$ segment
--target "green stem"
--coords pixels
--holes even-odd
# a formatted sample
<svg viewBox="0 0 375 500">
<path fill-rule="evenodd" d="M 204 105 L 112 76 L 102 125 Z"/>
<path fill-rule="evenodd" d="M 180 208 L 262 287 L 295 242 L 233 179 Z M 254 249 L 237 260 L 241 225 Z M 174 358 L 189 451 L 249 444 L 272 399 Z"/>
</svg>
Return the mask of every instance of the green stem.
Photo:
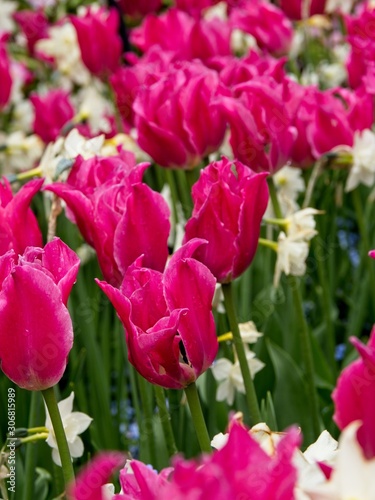
<svg viewBox="0 0 375 500">
<path fill-rule="evenodd" d="M 177 169 L 173 172 L 177 181 L 177 185 L 179 196 L 184 214 L 186 219 L 190 217 L 193 209 L 193 205 L 191 193 L 191 188 L 187 179 L 187 174 L 182 170 Z"/>
<path fill-rule="evenodd" d="M 75 479 L 73 466 L 67 441 L 61 417 L 55 395 L 54 388 L 52 387 L 41 391 L 49 413 L 58 447 L 58 449 L 61 461 L 65 487 L 73 483 Z"/>
<path fill-rule="evenodd" d="M 165 393 L 163 388 L 159 386 L 155 385 L 154 388 L 157 406 L 158 406 L 160 419 L 161 422 L 165 440 L 169 457 L 170 457 L 177 453 L 177 449 L 171 423 L 171 418 L 167 406 Z"/>
<path fill-rule="evenodd" d="M 272 176 L 271 176 L 267 178 L 267 179 L 269 190 L 269 192 L 271 200 L 275 215 L 277 219 L 283 219 L 283 215 L 280 206 L 277 196 L 277 193 L 273 178 Z"/>
<path fill-rule="evenodd" d="M 203 414 L 198 393 L 195 381 L 184 389 L 186 395 L 195 429 L 200 447 L 202 452 L 211 453 L 212 449 L 211 446 L 211 442 L 206 425 Z"/>
<path fill-rule="evenodd" d="M 334 375 L 336 375 L 335 346 L 335 333 L 334 326 L 331 315 L 332 306 L 328 280 L 328 272 L 321 255 L 317 254 L 316 257 L 317 267 L 319 279 L 322 289 L 322 307 L 325 320 L 326 331 L 325 340 L 327 355 L 327 359 Z M 316 242 L 313 242 L 314 248 L 318 248 Z"/>
<path fill-rule="evenodd" d="M 314 366 L 310 335 L 303 308 L 302 296 L 300 290 L 299 284 L 295 277 L 296 276 L 288 276 L 289 284 L 293 295 L 294 307 L 297 317 L 297 322 L 300 340 L 301 352 L 302 359 L 305 367 L 305 371 L 309 401 L 310 401 L 312 423 L 315 437 L 317 438 L 320 432 L 320 424 L 319 407 L 314 378 Z"/>
<path fill-rule="evenodd" d="M 142 441 L 141 444 L 145 444 L 148 450 L 150 463 L 156 468 L 157 466 L 157 458 L 154 433 L 153 428 L 153 420 L 154 416 L 153 407 L 153 386 L 146 381 L 141 375 L 137 373 L 138 384 L 144 419 L 143 418 L 142 426 L 143 432 L 141 436 Z"/>
<path fill-rule="evenodd" d="M 37 447 L 32 445 L 26 447 L 25 460 L 25 481 L 23 495 L 23 500 L 32 500 L 36 497 L 34 495 L 35 470 Z M 40 394 L 36 391 L 32 391 L 31 396 L 30 411 L 28 423 L 28 432 L 40 432 L 43 427 L 38 427 L 32 428 L 38 423 L 39 417 L 40 401 Z"/>
<path fill-rule="evenodd" d="M 253 425 L 257 423 L 261 420 L 259 407 L 254 385 L 244 347 L 240 333 L 236 316 L 232 288 L 232 283 L 221 284 L 224 296 L 224 301 L 229 323 L 233 336 L 233 341 L 243 378 L 248 409 L 251 424 Z"/>
<path fill-rule="evenodd" d="M 373 304 L 374 309 L 375 307 L 375 269 L 374 264 L 372 259 L 367 257 L 367 253 L 372 249 L 370 243 L 368 229 L 367 231 L 366 219 L 362 205 L 359 189 L 357 188 L 352 191 L 352 197 L 358 225 L 361 238 L 362 247 L 361 258 L 365 260 L 371 282 L 371 287 L 370 287 Z"/>
</svg>

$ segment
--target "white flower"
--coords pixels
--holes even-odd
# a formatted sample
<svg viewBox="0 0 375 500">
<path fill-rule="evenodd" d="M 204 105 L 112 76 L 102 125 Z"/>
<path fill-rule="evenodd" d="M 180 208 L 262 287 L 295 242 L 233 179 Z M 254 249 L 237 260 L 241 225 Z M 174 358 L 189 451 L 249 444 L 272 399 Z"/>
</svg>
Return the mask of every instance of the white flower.
<svg viewBox="0 0 375 500">
<path fill-rule="evenodd" d="M 352 150 L 353 160 L 353 164 L 350 170 L 345 189 L 348 192 L 353 190 L 361 183 L 371 187 L 375 181 L 375 135 L 371 130 L 367 129 L 360 132 L 355 132 L 354 137 L 354 144 Z"/>
<path fill-rule="evenodd" d="M 11 170 L 27 170 L 35 166 L 35 164 L 40 158 L 43 152 L 43 143 L 39 137 L 35 134 L 27 136 L 24 132 L 20 131 L 12 133 L 5 137 L 4 143 L 5 151 L 0 155 L 5 157 L 5 165 Z"/>
<path fill-rule="evenodd" d="M 39 40 L 36 44 L 36 50 L 42 52 L 48 56 L 53 57 L 58 70 L 62 78 L 60 83 L 65 87 L 70 88 L 72 82 L 81 85 L 86 85 L 90 82 L 91 78 L 90 74 L 82 62 L 81 55 L 75 28 L 70 22 L 65 22 L 64 24 L 51 27 L 48 31 L 49 38 Z"/>
<path fill-rule="evenodd" d="M 104 134 L 87 140 L 84 136 L 80 135 L 77 129 L 73 129 L 69 133 L 66 138 L 60 137 L 54 142 L 48 144 L 40 161 L 39 166 L 41 168 L 43 177 L 46 179 L 46 184 L 53 182 L 56 178 L 58 164 L 65 160 L 73 160 L 80 154 L 84 159 L 88 159 L 96 155 L 99 155 L 104 142 Z"/>
<path fill-rule="evenodd" d="M 298 237 L 290 236 L 286 236 L 284 232 L 280 232 L 278 237 L 277 252 L 277 258 L 274 279 L 274 287 L 278 286 L 281 274 L 283 271 L 286 275 L 303 276 L 306 270 L 306 259 L 308 255 L 309 249 L 308 243 Z"/>
<path fill-rule="evenodd" d="M 223 21 L 227 21 L 228 19 L 227 11 L 228 9 L 227 2 L 223 1 L 222 1 L 206 9 L 205 10 L 203 16 L 206 21 L 208 21 L 216 18 L 221 20 Z"/>
<path fill-rule="evenodd" d="M 293 463 L 297 470 L 298 475 L 297 484 L 295 490 L 295 496 L 298 500 L 308 498 L 304 492 L 305 490 L 312 489 L 326 481 L 325 476 L 317 462 L 324 463 L 329 465 L 333 465 L 336 459 L 338 452 L 338 442 L 325 430 L 320 435 L 316 442 L 315 442 L 308 447 L 304 453 L 301 453 L 298 449 L 293 456 Z"/>
<path fill-rule="evenodd" d="M 347 75 L 347 71 L 344 65 L 340 62 L 328 63 L 320 63 L 317 69 L 320 81 L 328 88 L 336 87 L 342 85 L 346 81 Z"/>
<path fill-rule="evenodd" d="M 83 157 L 84 159 L 88 159 L 100 154 L 102 148 L 104 144 L 105 136 L 101 135 L 88 139 L 83 136 L 79 133 L 77 129 L 73 129 L 67 136 L 64 141 L 62 156 L 69 159 L 75 159 L 79 155 Z"/>
<path fill-rule="evenodd" d="M 331 13 L 337 10 L 343 13 L 349 14 L 351 11 L 356 0 L 329 0 L 326 2 L 325 11 L 327 13 Z"/>
<path fill-rule="evenodd" d="M 230 44 L 231 50 L 234 54 L 239 55 L 243 55 L 248 53 L 250 49 L 258 49 L 257 41 L 252 35 L 241 30 L 241 29 L 236 28 L 231 31 Z"/>
<path fill-rule="evenodd" d="M 305 191 L 305 184 L 302 177 L 302 173 L 300 169 L 285 166 L 273 175 L 273 178 L 277 193 L 278 200 L 283 214 L 287 215 L 296 211 L 299 207 L 297 203 L 297 199 L 300 193 Z M 271 201 L 270 200 L 265 217 L 274 217 L 274 214 Z"/>
<path fill-rule="evenodd" d="M 338 454 L 338 442 L 332 437 L 328 431 L 324 430 L 320 435 L 317 440 L 308 447 L 303 454 L 305 459 L 310 463 L 323 462 L 331 464 L 335 462 Z"/>
<path fill-rule="evenodd" d="M 251 321 L 246 322 L 238 324 L 241 337 L 243 341 L 243 342 L 252 344 L 256 342 L 263 334 L 257 330 L 255 323 Z"/>
<path fill-rule="evenodd" d="M 81 412 L 72 412 L 73 406 L 74 392 L 72 392 L 69 397 L 59 402 L 58 406 L 66 436 L 70 453 L 73 458 L 76 458 L 82 456 L 84 449 L 83 443 L 79 435 L 85 431 L 89 426 L 92 420 L 92 418 Z M 57 465 L 61 466 L 61 462 L 57 443 L 51 421 L 47 409 L 46 411 L 47 415 L 46 419 L 45 426 L 49 431 L 48 437 L 46 441 L 48 445 L 52 448 L 52 456 L 53 460 Z"/>
<path fill-rule="evenodd" d="M 359 421 L 354 421 L 345 428 L 342 433 L 339 442 L 339 449 L 336 460 L 334 470 L 329 480 L 315 487 L 303 490 L 309 499 L 316 500 L 352 500 L 356 499 L 365 500 L 375 500 L 375 458 L 367 460 L 359 443 L 356 436 L 358 428 L 361 424 Z"/>
<path fill-rule="evenodd" d="M 323 212 L 313 208 L 305 208 L 294 213 L 286 218 L 287 224 L 287 233 L 288 237 L 300 238 L 301 240 L 308 241 L 314 237 L 319 232 L 315 229 L 316 223 L 313 215 L 322 214 Z"/>
<path fill-rule="evenodd" d="M 101 132 L 107 133 L 111 131 L 111 124 L 108 119 L 109 116 L 113 114 L 113 106 L 93 84 L 84 88 L 79 92 L 77 97 L 78 105 L 77 104 L 78 112 L 78 116 L 87 121 L 90 127 L 91 132 L 94 134 Z"/>
<path fill-rule="evenodd" d="M 211 368 L 215 378 L 219 383 L 217 389 L 216 397 L 218 401 L 222 401 L 226 400 L 229 405 L 233 405 L 236 390 L 244 394 L 246 392 L 240 367 L 238 360 L 234 363 L 226 358 L 221 358 L 214 362 Z M 248 350 L 246 356 L 249 366 L 250 372 L 252 377 L 264 367 L 264 363 L 257 359 L 254 352 Z"/>
<path fill-rule="evenodd" d="M 13 14 L 17 9 L 17 2 L 10 1 L 6 0 L 1 0 L 0 5 L 0 35 L 4 33 L 9 33 L 13 32 L 15 25 L 13 18 Z"/>
<path fill-rule="evenodd" d="M 215 435 L 211 441 L 211 446 L 216 449 L 218 450 L 224 447 L 225 446 L 227 442 L 229 437 L 229 433 L 223 434 L 224 433 L 219 433 Z"/>
</svg>

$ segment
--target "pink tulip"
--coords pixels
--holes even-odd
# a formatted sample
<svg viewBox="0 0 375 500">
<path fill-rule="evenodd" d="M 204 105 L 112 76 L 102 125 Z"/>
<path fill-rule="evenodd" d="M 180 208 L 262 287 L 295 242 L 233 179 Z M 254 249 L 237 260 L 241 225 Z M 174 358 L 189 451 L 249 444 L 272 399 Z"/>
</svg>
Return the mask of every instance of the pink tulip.
<svg viewBox="0 0 375 500">
<path fill-rule="evenodd" d="M 155 162 L 165 167 L 191 169 L 197 166 L 205 156 L 216 150 L 223 141 L 226 127 L 225 119 L 214 100 L 224 92 L 220 85 L 217 73 L 208 69 L 198 62 L 192 63 L 177 63 L 172 70 L 157 82 L 147 86 L 140 90 L 134 102 L 133 107 L 138 135 L 138 142 L 141 148 L 151 156 Z M 207 126 L 211 123 L 216 126 Z"/>
<path fill-rule="evenodd" d="M 0 102 L 0 109 L 6 106 L 10 98 L 12 86 L 12 79 L 10 71 L 10 62 L 6 48 L 4 43 L 0 43 Z"/>
<path fill-rule="evenodd" d="M 1 369 L 11 380 L 22 388 L 30 390 L 43 390 L 53 386 L 60 380 L 66 368 L 67 358 L 73 344 L 73 331 L 72 322 L 66 306 L 69 294 L 77 276 L 79 263 L 78 256 L 56 237 L 42 249 L 37 247 L 27 247 L 22 255 L 17 255 L 12 249 L 0 258 L 0 349 Z"/>
<path fill-rule="evenodd" d="M 84 160 L 78 156 L 66 183 L 55 183 L 46 187 L 64 200 L 68 208 L 67 216 L 77 224 L 85 240 L 94 247 L 105 279 L 115 285 L 119 285 L 127 268 L 137 258 L 143 254 L 145 266 L 162 271 L 168 256 L 167 241 L 170 227 L 168 206 L 161 195 L 142 182 L 142 175 L 149 164 L 143 163 L 136 166 L 134 154 L 123 152 L 117 156 Z"/>
<path fill-rule="evenodd" d="M 230 43 L 231 28 L 229 24 L 217 18 L 208 21 L 204 19 L 195 19 L 186 13 L 172 8 L 165 13 L 159 16 L 153 15 L 147 16 L 141 26 L 134 29 L 130 36 L 131 43 L 142 51 L 147 52 L 151 47 L 158 46 L 159 50 L 172 52 L 179 59 L 185 60 L 200 59 L 205 61 L 215 56 L 223 56 L 231 54 Z"/>
<path fill-rule="evenodd" d="M 105 484 L 109 483 L 110 479 L 114 472 L 124 465 L 125 457 L 121 452 L 104 452 L 103 453 L 95 457 L 90 464 L 81 471 L 74 486 L 69 488 L 68 495 L 68 500 L 104 500 L 102 488 Z"/>
<path fill-rule="evenodd" d="M 21 10 L 14 13 L 14 19 L 19 25 L 26 38 L 27 42 L 27 46 L 30 54 L 34 54 L 34 47 L 37 41 L 43 38 L 48 38 L 48 27 L 49 25 L 48 20 L 43 11 L 44 10 Z"/>
<path fill-rule="evenodd" d="M 269 456 L 251 436 L 246 429 L 235 423 L 230 430 L 227 444 L 220 450 L 198 461 L 179 458 L 174 460 L 174 470 L 164 469 L 158 474 L 136 460 L 131 461 L 131 471 L 124 470 L 120 472 L 120 481 L 123 493 L 115 496 L 114 500 L 142 499 L 155 500 L 166 500 L 171 498 L 175 500 L 212 498 L 223 500 L 229 499 L 280 500 L 289 500 L 294 498 L 294 490 L 297 478 L 297 472 L 293 464 L 293 456 L 298 447 L 300 440 L 300 436 L 296 428 L 289 430 L 277 445 L 273 456 Z"/>
<path fill-rule="evenodd" d="M 143 86 L 147 86 L 159 80 L 168 69 L 175 58 L 174 53 L 161 51 L 157 46 L 152 46 L 143 57 L 135 61 L 132 66 L 122 67 L 115 72 L 110 78 L 110 83 L 113 89 L 116 99 L 116 105 L 126 127 L 129 129 L 134 127 L 134 119 L 133 104 L 136 97 Z"/>
<path fill-rule="evenodd" d="M 202 170 L 198 182 L 193 186 L 192 193 L 194 204 L 193 214 L 186 224 L 184 241 L 188 241 L 194 238 L 204 238 L 208 240 L 208 244 L 197 249 L 194 256 L 208 267 L 219 282 L 225 283 L 231 281 L 243 273 L 253 260 L 257 248 L 261 221 L 268 202 L 268 191 L 265 173 L 256 174 L 239 161 L 232 161 L 224 158 L 220 161 L 212 163 Z"/>
<path fill-rule="evenodd" d="M 128 269 L 119 290 L 107 283 L 98 281 L 99 285 L 112 302 L 125 328 L 130 362 L 142 376 L 152 383 L 171 389 L 181 389 L 195 381 L 199 375 L 209 368 L 216 356 L 218 346 L 211 306 L 215 288 L 215 280 L 211 273 L 203 264 L 192 258 L 192 254 L 201 246 L 205 245 L 206 241 L 194 239 L 180 248 L 172 257 L 163 273 L 143 267 L 143 257 L 138 258 Z"/>
<path fill-rule="evenodd" d="M 259 47 L 269 52 L 277 55 L 286 54 L 290 48 L 293 36 L 293 25 L 280 9 L 267 2 L 260 0 L 241 0 L 239 5 L 233 8 L 230 13 L 230 22 L 232 27 L 240 29 L 245 32 L 251 34 L 257 41 Z"/>
<path fill-rule="evenodd" d="M 344 369 L 340 375 L 337 384 L 332 396 L 335 406 L 334 420 L 341 430 L 348 426 L 352 422 L 358 420 L 362 421 L 362 425 L 359 429 L 357 434 L 358 440 L 367 458 L 372 459 L 375 455 L 375 400 L 374 396 L 375 388 L 375 326 L 372 331 L 367 345 L 365 345 L 353 336 L 350 340 L 360 354 L 360 359 L 353 362 Z"/>
<path fill-rule="evenodd" d="M 289 158 L 297 133 L 292 124 L 292 115 L 290 109 L 285 104 L 283 96 L 283 85 L 279 85 L 271 77 L 263 76 L 236 86 L 232 89 L 233 97 L 223 98 L 220 105 L 230 124 L 230 143 L 235 157 L 255 171 L 274 171 L 285 165 Z"/>
<path fill-rule="evenodd" d="M 81 53 L 82 60 L 91 73 L 99 78 L 106 79 L 110 74 L 118 69 L 120 65 L 120 59 L 122 52 L 122 41 L 118 33 L 119 20 L 117 11 L 113 9 L 108 11 L 103 8 L 96 10 L 89 7 L 84 16 L 72 16 L 71 20 L 76 30 Z"/>
<path fill-rule="evenodd" d="M 13 196 L 11 187 L 8 181 L 4 178 L 0 184 L 0 255 L 4 254 L 9 250 L 13 249 L 16 254 L 22 254 L 27 246 L 42 246 L 42 236 L 35 216 L 29 207 L 33 197 L 40 189 L 44 181 L 43 179 L 34 180 L 29 182 L 25 185 Z"/>
<path fill-rule="evenodd" d="M 178 9 L 186 12 L 192 16 L 199 18 L 204 10 L 218 3 L 221 0 L 174 0 L 174 3 L 177 8 Z"/>
<path fill-rule="evenodd" d="M 74 117 L 74 109 L 70 101 L 68 93 L 59 89 L 54 90 L 50 90 L 47 94 L 43 95 L 31 94 L 30 100 L 34 107 L 35 113 L 33 128 L 34 133 L 40 136 L 42 140 L 46 143 L 55 141 L 61 132 L 62 128 Z"/>
</svg>

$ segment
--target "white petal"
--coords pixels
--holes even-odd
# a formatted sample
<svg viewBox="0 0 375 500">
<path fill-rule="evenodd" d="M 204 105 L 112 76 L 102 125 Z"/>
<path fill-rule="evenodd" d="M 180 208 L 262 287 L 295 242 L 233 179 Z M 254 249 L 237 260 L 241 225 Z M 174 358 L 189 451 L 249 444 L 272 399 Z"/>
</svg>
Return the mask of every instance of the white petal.
<svg viewBox="0 0 375 500">
<path fill-rule="evenodd" d="M 62 466 L 59 453 L 57 449 L 53 449 L 52 452 L 52 458 L 55 464 L 61 467 Z"/>
<path fill-rule="evenodd" d="M 214 376 L 217 381 L 225 380 L 229 375 L 231 371 L 233 365 L 228 359 L 224 358 L 221 358 L 214 362 L 214 363 L 211 367 L 212 372 Z"/>
<path fill-rule="evenodd" d="M 228 379 L 223 381 L 219 384 L 219 385 L 217 389 L 216 396 L 217 401 L 222 401 L 226 400 L 229 405 L 232 405 L 234 400 L 235 392 L 234 387 L 230 380 Z"/>
<path fill-rule="evenodd" d="M 216 449 L 218 450 L 225 446 L 226 442 L 227 443 L 229 436 L 229 434 L 228 433 L 224 434 L 223 433 L 219 433 L 214 436 L 211 442 L 211 446 Z"/>
<path fill-rule="evenodd" d="M 68 443 L 70 453 L 73 458 L 76 458 L 82 456 L 84 451 L 84 446 L 82 441 L 80 437 L 76 437 L 74 441 Z"/>
<path fill-rule="evenodd" d="M 74 439 L 75 436 L 85 431 L 89 426 L 93 419 L 84 413 L 80 412 L 73 412 L 64 419 L 64 427 L 68 440 L 72 437 Z"/>
<path fill-rule="evenodd" d="M 73 407 L 74 393 L 73 391 L 69 396 L 69 397 L 63 400 L 62 400 L 58 403 L 58 407 L 60 412 L 61 417 L 64 421 L 64 418 L 68 416 L 72 411 Z"/>
</svg>

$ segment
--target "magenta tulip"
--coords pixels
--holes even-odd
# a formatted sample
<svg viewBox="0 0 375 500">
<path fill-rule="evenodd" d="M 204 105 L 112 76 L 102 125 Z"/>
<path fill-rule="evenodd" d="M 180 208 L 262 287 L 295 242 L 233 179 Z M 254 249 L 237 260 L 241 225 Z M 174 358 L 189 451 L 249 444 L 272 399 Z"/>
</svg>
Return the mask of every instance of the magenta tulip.
<svg viewBox="0 0 375 500">
<path fill-rule="evenodd" d="M 268 202 L 268 190 L 265 173 L 256 174 L 239 161 L 232 161 L 224 158 L 220 161 L 212 163 L 202 170 L 199 180 L 193 187 L 192 194 L 194 205 L 192 216 L 187 222 L 185 230 L 185 242 L 195 238 L 204 238 L 208 240 L 208 244 L 197 249 L 194 256 L 208 267 L 219 282 L 226 283 L 231 281 L 243 273 L 253 260 L 257 248 L 261 221 Z"/>
<path fill-rule="evenodd" d="M 276 55 L 286 54 L 291 46 L 293 35 L 293 27 L 291 22 L 279 8 L 267 2 L 260 0 L 242 0 L 239 5 L 233 8 L 230 15 L 230 21 L 232 26 L 252 35 L 257 41 L 259 47 L 267 51 Z"/>
<path fill-rule="evenodd" d="M 60 380 L 66 368 L 67 358 L 73 344 L 73 331 L 72 322 L 66 306 L 69 294 L 77 276 L 79 264 L 78 256 L 59 239 L 57 237 L 43 248 L 28 247 L 22 255 L 17 255 L 12 249 L 0 258 L 0 351 L 1 369 L 11 380 L 22 388 L 30 390 L 43 390 L 53 386 Z"/>
<path fill-rule="evenodd" d="M 134 154 L 123 152 L 117 156 L 84 160 L 78 156 L 66 183 L 55 183 L 46 187 L 64 200 L 68 206 L 67 216 L 77 224 L 85 240 L 94 247 L 105 279 L 116 286 L 120 284 L 128 266 L 140 255 L 144 254 L 144 264 L 150 268 L 162 271 L 168 256 L 167 243 L 170 227 L 168 206 L 162 196 L 142 182 L 142 177 L 148 163 L 136 164 Z"/>
<path fill-rule="evenodd" d="M 34 107 L 35 115 L 34 117 L 33 130 L 46 143 L 55 141 L 59 135 L 64 125 L 66 125 L 74 116 L 74 109 L 67 92 L 59 89 L 55 90 L 50 90 L 47 94 L 43 95 L 31 94 L 30 100 Z"/>
<path fill-rule="evenodd" d="M 106 283 L 97 281 L 99 285 L 112 302 L 125 328 L 129 355 L 129 360 L 142 376 L 152 383 L 157 384 L 165 388 L 180 389 L 195 381 L 200 374 L 209 368 L 216 356 L 218 346 L 211 306 L 215 288 L 215 280 L 210 271 L 201 263 L 191 257 L 195 250 L 207 243 L 204 241 L 195 239 L 179 249 L 172 257 L 163 273 L 143 267 L 142 258 L 137 259 L 128 269 L 119 290 Z"/>
<path fill-rule="evenodd" d="M 40 189 L 44 181 L 43 179 L 32 180 L 25 185 L 13 196 L 12 190 L 8 181 L 4 178 L 0 186 L 0 255 L 4 254 L 9 250 L 13 249 L 16 254 L 22 254 L 27 246 L 42 246 L 42 236 L 35 216 L 29 206 L 33 197 Z"/>
<path fill-rule="evenodd" d="M 208 69 L 197 61 L 193 63 L 177 63 L 173 69 L 157 82 L 147 86 L 140 90 L 133 104 L 139 145 L 145 151 L 160 165 L 166 167 L 178 167 L 186 169 L 191 169 L 197 166 L 206 155 L 216 150 L 221 144 L 224 138 L 226 127 L 224 116 L 214 101 L 222 92 L 217 73 Z M 214 123 L 216 126 L 207 126 Z"/>
<path fill-rule="evenodd" d="M 119 452 L 103 452 L 103 453 L 95 457 L 90 464 L 83 469 L 80 473 L 75 484 L 69 489 L 68 496 L 68 500 L 104 500 L 102 487 L 111 480 L 110 479 L 114 472 L 124 465 L 125 461 L 125 456 Z"/>
<path fill-rule="evenodd" d="M 103 8 L 96 10 L 89 7 L 84 16 L 72 16 L 71 21 L 75 28 L 81 52 L 81 56 L 85 65 L 93 75 L 105 79 L 110 76 L 110 74 L 118 69 L 120 65 L 120 59 L 122 52 L 122 42 L 118 32 L 119 21 L 118 12 L 114 9 L 108 11 Z"/>
<path fill-rule="evenodd" d="M 132 471 L 124 470 L 120 471 L 120 481 L 122 488 L 122 494 L 115 496 L 113 500 L 147 499 L 152 500 L 164 500 L 171 499 L 176 500 L 193 499 L 221 499 L 290 500 L 296 497 L 294 491 L 297 479 L 297 471 L 293 464 L 293 458 L 300 442 L 300 434 L 296 428 L 288 430 L 277 445 L 273 455 L 269 456 L 247 430 L 238 424 L 233 424 L 230 430 L 227 444 L 221 449 L 200 460 L 185 460 L 179 457 L 174 460 L 174 470 L 163 469 L 159 474 L 137 460 L 131 460 Z"/>
<path fill-rule="evenodd" d="M 12 78 L 10 70 L 10 62 L 6 48 L 4 42 L 3 44 L 0 39 L 0 109 L 6 106 L 10 98 L 12 86 Z"/>
<path fill-rule="evenodd" d="M 336 387 L 332 395 L 335 405 L 335 410 L 334 419 L 336 423 L 341 430 L 348 426 L 352 422 L 358 420 L 362 421 L 362 425 L 359 429 L 357 434 L 358 440 L 367 458 L 371 459 L 375 457 L 375 400 L 374 396 L 375 390 L 375 326 L 372 331 L 367 346 L 354 337 L 350 339 L 352 343 L 356 348 L 360 355 L 360 359 L 353 362 L 343 370 L 339 377 Z"/>
</svg>

